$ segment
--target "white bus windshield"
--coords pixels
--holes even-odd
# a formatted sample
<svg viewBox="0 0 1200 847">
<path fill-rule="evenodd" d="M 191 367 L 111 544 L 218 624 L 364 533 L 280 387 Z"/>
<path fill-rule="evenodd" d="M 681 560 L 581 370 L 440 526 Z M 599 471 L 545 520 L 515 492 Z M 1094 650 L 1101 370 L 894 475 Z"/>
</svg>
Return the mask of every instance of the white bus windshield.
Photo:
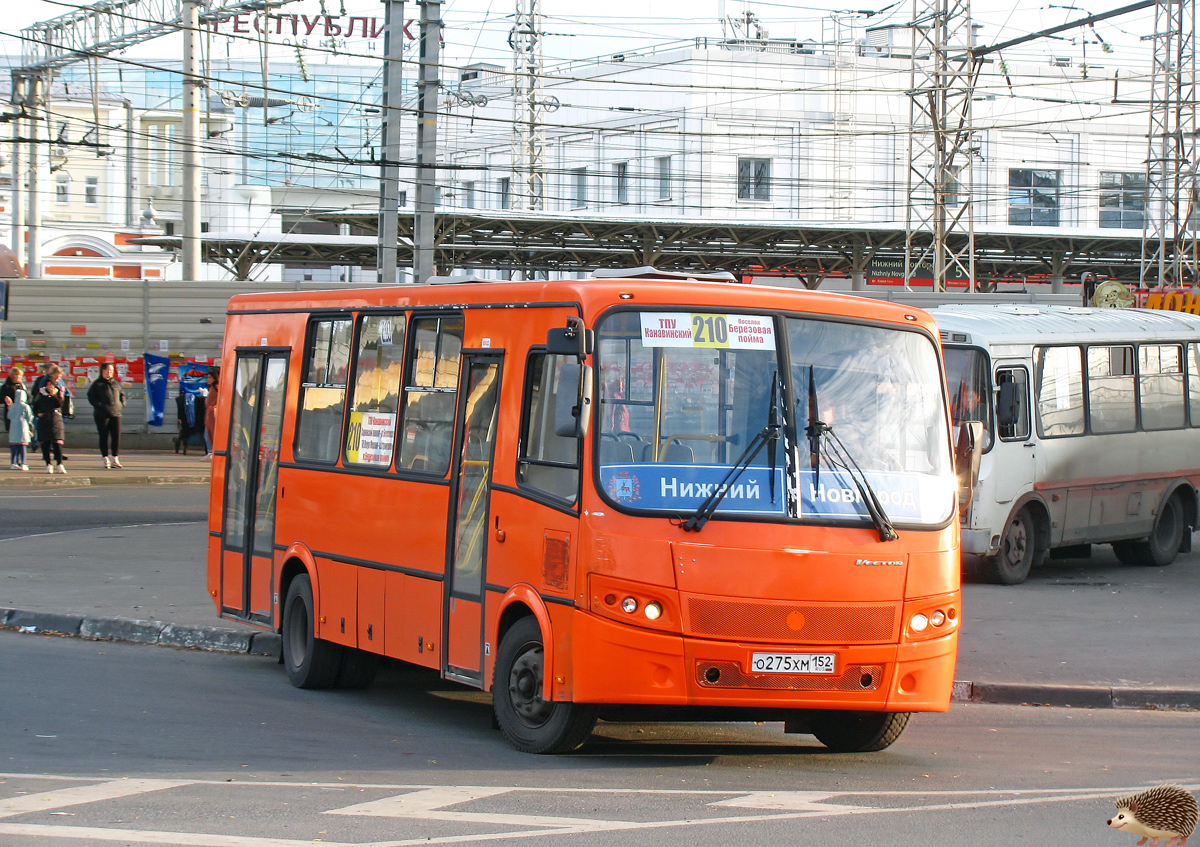
<svg viewBox="0 0 1200 847">
<path fill-rule="evenodd" d="M 751 456 L 747 467 L 730 480 L 716 513 L 858 522 L 868 518 L 868 511 L 849 475 L 829 463 L 812 469 L 804 436 L 811 369 L 826 419 L 876 489 L 892 521 L 901 524 L 931 524 L 947 520 L 954 506 L 955 479 L 951 466 L 936 348 L 918 333 L 792 317 L 781 323 L 765 315 L 632 311 L 610 314 L 598 326 L 599 420 L 597 439 L 601 486 L 610 499 L 624 507 L 689 515 L 720 485 L 757 436 L 774 423 L 796 437 L 769 439 Z M 790 358 L 793 385 L 786 387 L 779 378 L 786 356 Z M 789 393 L 797 408 L 786 408 Z"/>
</svg>

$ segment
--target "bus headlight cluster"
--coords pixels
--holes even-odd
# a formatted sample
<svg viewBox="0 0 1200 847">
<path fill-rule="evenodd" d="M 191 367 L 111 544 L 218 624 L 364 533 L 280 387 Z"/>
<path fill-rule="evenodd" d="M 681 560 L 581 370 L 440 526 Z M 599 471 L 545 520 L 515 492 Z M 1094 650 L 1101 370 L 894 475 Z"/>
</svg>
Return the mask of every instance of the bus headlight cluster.
<svg viewBox="0 0 1200 847">
<path fill-rule="evenodd" d="M 945 626 L 949 621 L 952 625 L 956 618 L 955 608 L 951 607 L 944 611 L 939 609 L 929 614 L 923 613 L 916 613 L 910 618 L 909 627 L 910 631 L 917 633 L 925 632 L 930 626 L 937 628 Z"/>
<path fill-rule="evenodd" d="M 658 601 L 649 601 L 642 608 L 643 613 L 649 621 L 657 621 L 663 615 L 663 607 Z M 627 614 L 635 614 L 639 608 L 639 603 L 638 599 L 632 596 L 626 596 L 621 603 L 621 609 Z"/>
<path fill-rule="evenodd" d="M 630 596 L 625 598 L 622 602 L 622 610 L 628 614 L 632 614 L 637 611 L 638 603 L 636 599 Z"/>
</svg>

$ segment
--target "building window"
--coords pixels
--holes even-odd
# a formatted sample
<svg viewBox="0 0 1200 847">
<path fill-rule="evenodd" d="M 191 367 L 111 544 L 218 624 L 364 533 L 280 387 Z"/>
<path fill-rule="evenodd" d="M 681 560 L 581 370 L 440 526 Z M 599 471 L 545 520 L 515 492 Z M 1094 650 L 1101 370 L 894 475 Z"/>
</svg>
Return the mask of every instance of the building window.
<svg viewBox="0 0 1200 847">
<path fill-rule="evenodd" d="M 1142 172 L 1100 172 L 1100 227 L 1107 228 L 1143 229 L 1145 221 L 1145 210 L 1147 198 L 1147 183 L 1146 174 Z"/>
<path fill-rule="evenodd" d="M 656 199 L 661 200 L 666 200 L 671 199 L 671 156 L 655 158 L 657 189 L 657 194 Z"/>
<path fill-rule="evenodd" d="M 628 195 L 628 162 L 619 162 L 614 164 L 613 168 L 614 188 L 614 196 L 616 204 L 626 204 L 629 202 Z"/>
<path fill-rule="evenodd" d="M 55 196 L 57 205 L 67 205 L 70 201 L 70 177 L 64 174 L 59 174 L 56 179 Z"/>
<path fill-rule="evenodd" d="M 474 181 L 463 182 L 462 203 L 463 207 L 472 209 L 476 207 L 476 202 L 475 189 L 476 185 Z"/>
<path fill-rule="evenodd" d="M 572 208 L 578 208 L 584 207 L 588 204 L 587 189 L 587 168 L 577 168 L 571 170 L 572 193 L 571 197 L 572 201 Z"/>
<path fill-rule="evenodd" d="M 400 191 L 398 195 L 397 201 L 398 207 L 407 207 L 407 191 Z"/>
<path fill-rule="evenodd" d="M 499 205 L 501 209 L 510 209 L 512 205 L 511 178 L 505 177 L 498 180 L 499 186 Z"/>
<path fill-rule="evenodd" d="M 738 158 L 738 200 L 746 200 L 765 201 L 770 199 L 770 181 L 771 159 L 760 159 Z"/>
<path fill-rule="evenodd" d="M 1009 169 L 1009 224 L 1015 226 L 1058 226 L 1060 203 L 1060 170 Z"/>
<path fill-rule="evenodd" d="M 98 177 L 90 176 L 86 178 L 85 187 L 85 203 L 90 206 L 97 206 L 99 203 L 99 192 Z"/>
<path fill-rule="evenodd" d="M 149 148 L 148 153 L 147 176 L 149 185 L 157 185 L 172 186 L 177 184 L 177 177 L 175 173 L 176 158 L 175 147 L 175 124 L 152 124 L 147 127 L 148 143 Z"/>
</svg>

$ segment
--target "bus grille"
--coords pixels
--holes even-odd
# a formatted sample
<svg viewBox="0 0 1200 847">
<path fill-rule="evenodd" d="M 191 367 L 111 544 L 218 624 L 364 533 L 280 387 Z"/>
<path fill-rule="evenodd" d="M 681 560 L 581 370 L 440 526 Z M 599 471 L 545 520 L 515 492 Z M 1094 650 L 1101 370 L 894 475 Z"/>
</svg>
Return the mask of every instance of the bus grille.
<svg viewBox="0 0 1200 847">
<path fill-rule="evenodd" d="M 812 606 L 789 603 L 745 602 L 696 598 L 687 599 L 689 634 L 729 639 L 751 639 L 760 641 L 810 643 L 865 643 L 895 641 L 896 609 L 893 605 L 860 605 Z"/>
<path fill-rule="evenodd" d="M 741 688 L 786 690 L 876 691 L 882 682 L 883 670 L 882 665 L 849 665 L 841 676 L 794 674 L 765 674 L 761 675 L 745 674 L 737 662 L 719 661 L 697 661 L 696 666 L 696 682 L 704 688 Z M 715 681 L 711 680 L 712 675 L 717 677 Z"/>
</svg>

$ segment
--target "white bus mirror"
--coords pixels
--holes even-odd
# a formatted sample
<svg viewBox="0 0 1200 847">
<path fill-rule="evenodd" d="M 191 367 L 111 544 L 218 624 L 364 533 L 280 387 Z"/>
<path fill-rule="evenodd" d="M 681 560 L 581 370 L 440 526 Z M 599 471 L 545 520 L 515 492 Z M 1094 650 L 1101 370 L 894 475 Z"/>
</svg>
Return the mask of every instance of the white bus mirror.
<svg viewBox="0 0 1200 847">
<path fill-rule="evenodd" d="M 559 387 L 555 395 L 554 422 L 556 435 L 567 437 L 584 437 L 588 432 L 591 416 L 592 394 L 591 381 L 592 367 L 571 362 L 563 365 L 559 375 Z"/>
</svg>

